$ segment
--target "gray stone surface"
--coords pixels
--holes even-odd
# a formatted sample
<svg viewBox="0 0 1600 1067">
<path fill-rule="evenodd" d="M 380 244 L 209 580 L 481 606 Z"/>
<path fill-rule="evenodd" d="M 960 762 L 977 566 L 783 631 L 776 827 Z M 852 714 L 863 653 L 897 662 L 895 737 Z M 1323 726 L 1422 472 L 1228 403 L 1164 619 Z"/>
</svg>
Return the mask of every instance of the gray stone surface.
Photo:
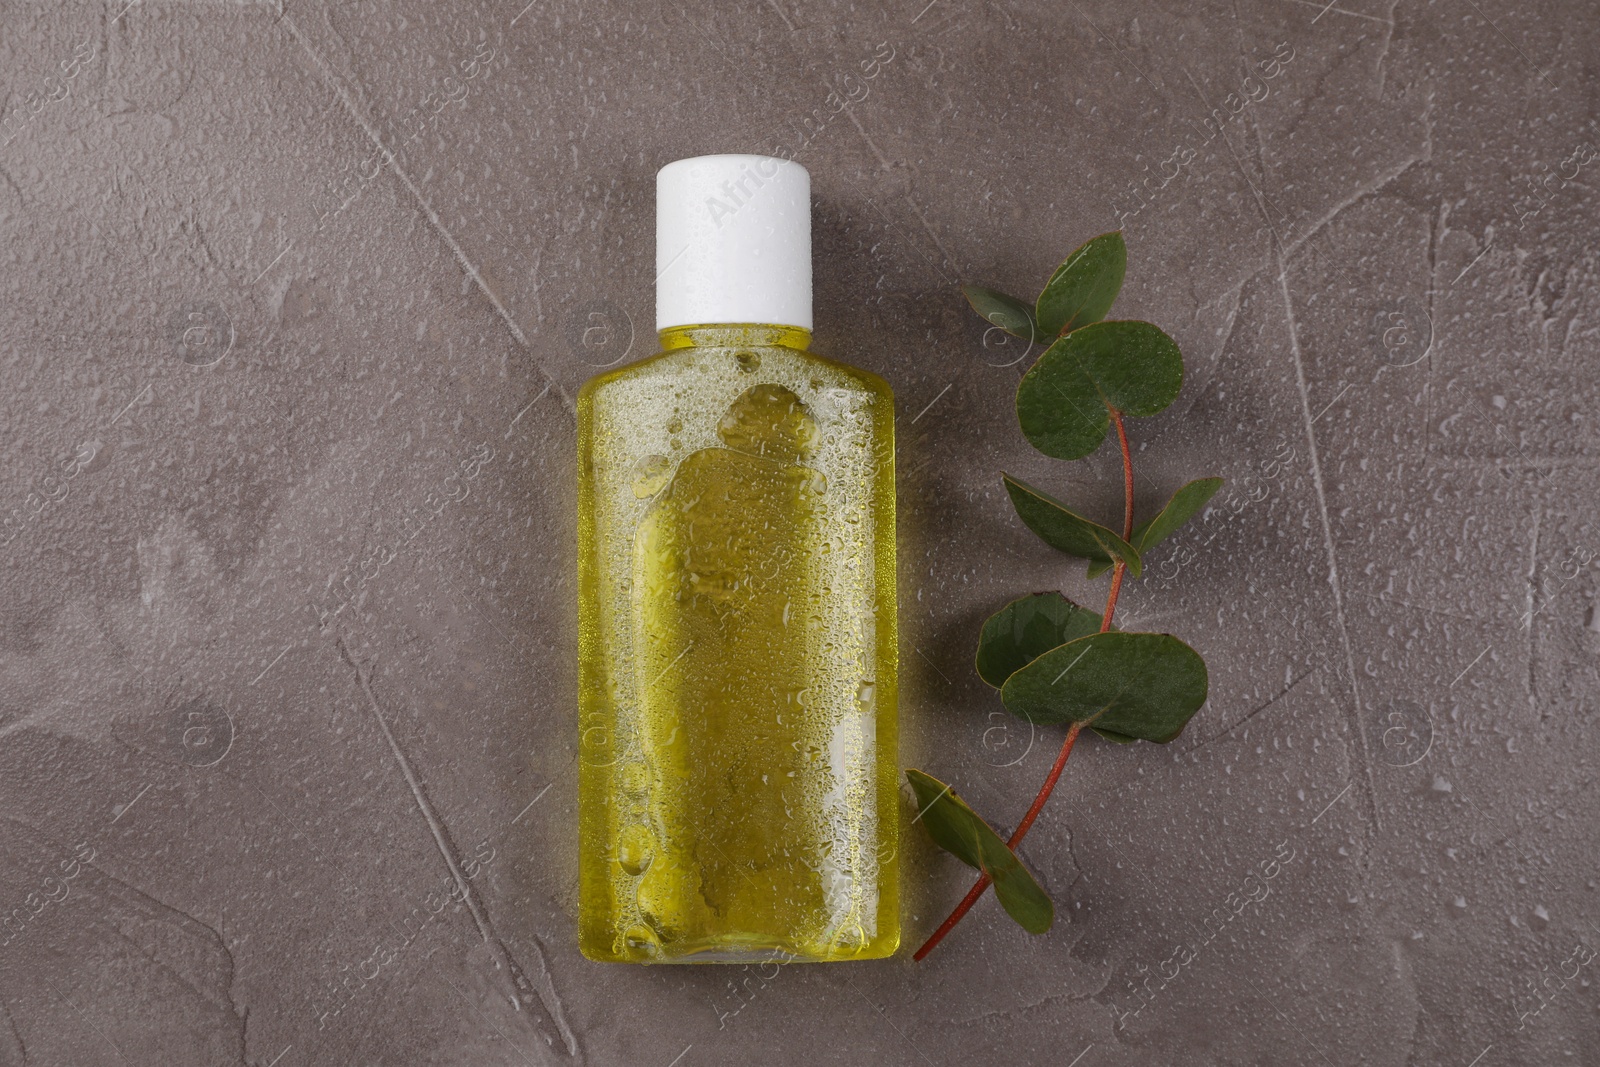
<svg viewBox="0 0 1600 1067">
<path fill-rule="evenodd" d="M 267 4 L 3 4 L 0 318 L 0 915 L 0 1064 L 1076 1064 L 1598 1064 L 1595 717 L 1600 672 L 1595 165 L 1574 152 L 1594 141 L 1600 16 L 1578 0 L 1278 0 L 832 3 L 370 2 Z M 1002 467 L 1115 514 L 1115 457 L 1057 465 L 1027 448 L 1009 410 L 1022 352 L 992 346 L 955 291 L 959 279 L 1030 293 L 1082 239 L 1123 224 L 1133 261 L 1119 313 L 1159 322 L 1183 344 L 1190 375 L 1175 409 L 1134 426 L 1143 507 L 1195 475 L 1230 479 L 1212 511 L 1162 548 L 1123 599 L 1122 625 L 1183 634 L 1210 660 L 1212 700 L 1171 747 L 1084 744 L 1024 849 L 1065 920 L 1034 939 L 985 902 L 926 964 L 908 955 L 966 888 L 967 872 L 912 831 L 906 854 L 907 950 L 883 963 L 754 969 L 601 967 L 575 949 L 574 391 L 599 366 L 652 351 L 653 172 L 682 155 L 782 149 L 811 169 L 816 195 L 817 349 L 885 375 L 900 400 L 904 763 L 948 778 L 1000 825 L 1020 817 L 1060 737 L 1014 724 L 969 667 L 978 621 L 1012 595 L 1054 587 L 1097 604 L 1100 590 L 1018 525 L 998 485 Z M 1271 80 L 1245 78 L 1281 44 L 1293 52 Z"/>
</svg>

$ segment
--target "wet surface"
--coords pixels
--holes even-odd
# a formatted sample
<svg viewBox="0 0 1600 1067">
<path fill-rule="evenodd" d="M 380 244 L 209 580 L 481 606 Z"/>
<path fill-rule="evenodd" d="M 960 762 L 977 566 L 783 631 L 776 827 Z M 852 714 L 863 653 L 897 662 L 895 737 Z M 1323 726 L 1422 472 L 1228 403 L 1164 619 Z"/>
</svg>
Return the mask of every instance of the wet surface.
<svg viewBox="0 0 1600 1067">
<path fill-rule="evenodd" d="M 531 3 L 113 4 L 0 7 L 0 220 L 7 262 L 0 305 L 0 797 L 0 1064 L 640 1063 L 1499 1064 L 1591 1061 L 1600 1042 L 1593 720 L 1600 678 L 1596 438 L 1595 12 L 1578 3 L 1249 0 L 1198 3 Z M 1107 518 L 1121 508 L 1115 455 L 1061 465 L 1025 445 L 1010 406 L 1027 354 L 987 333 L 954 288 L 970 280 L 1030 295 L 1081 240 L 1121 225 L 1131 256 L 1118 314 L 1156 321 L 1183 345 L 1189 376 L 1174 408 L 1133 426 L 1142 510 L 1194 476 L 1227 477 L 1209 512 L 1156 551 L 1123 595 L 1118 624 L 1180 634 L 1208 657 L 1211 701 L 1171 746 L 1084 744 L 1023 849 L 1062 917 L 1049 935 L 1029 937 L 985 900 L 927 962 L 645 969 L 587 963 L 577 948 L 573 394 L 588 375 L 652 349 L 653 173 L 672 158 L 723 151 L 791 153 L 813 174 L 819 351 L 883 375 L 899 398 L 903 764 L 934 772 L 1007 828 L 1026 808 L 1060 738 L 1010 719 L 970 665 L 980 620 L 1017 594 L 1056 587 L 1096 608 L 1103 588 L 1020 526 L 998 480 L 1002 468 Z M 920 942 L 967 888 L 967 872 L 912 829 L 904 859 L 907 941 Z"/>
</svg>

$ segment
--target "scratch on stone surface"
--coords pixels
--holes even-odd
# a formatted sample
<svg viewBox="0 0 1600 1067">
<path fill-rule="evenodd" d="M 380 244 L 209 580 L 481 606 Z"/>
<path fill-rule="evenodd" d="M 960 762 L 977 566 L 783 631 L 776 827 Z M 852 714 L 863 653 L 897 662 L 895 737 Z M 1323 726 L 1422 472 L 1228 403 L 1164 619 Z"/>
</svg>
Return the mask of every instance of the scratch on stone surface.
<svg viewBox="0 0 1600 1067">
<path fill-rule="evenodd" d="M 129 908 L 173 916 L 172 922 L 180 931 L 196 926 L 210 937 L 226 959 L 226 974 L 220 976 L 224 1000 L 219 1000 L 199 988 L 177 969 L 161 961 L 121 930 L 113 920 L 104 921 L 122 939 L 137 949 L 141 954 L 192 992 L 202 1001 L 212 1005 L 220 1011 L 226 1009 L 238 1020 L 237 1031 L 239 1063 L 246 1064 L 246 1036 L 248 1008 L 241 1006 L 234 998 L 233 986 L 238 972 L 237 962 L 225 938 L 219 930 L 186 911 L 158 899 L 91 862 L 89 866 L 105 880 L 99 890 Z M 137 900 L 129 901 L 128 893 Z"/>
<path fill-rule="evenodd" d="M 1277 262 L 1277 279 L 1284 306 L 1284 312 L 1308 452 L 1308 457 L 1328 561 L 1328 581 L 1332 594 L 1335 619 L 1350 680 L 1352 703 L 1347 714 L 1347 727 L 1357 735 L 1366 792 L 1366 800 L 1371 819 L 1366 831 L 1369 847 L 1374 835 L 1382 826 L 1377 800 L 1374 770 L 1365 730 L 1361 728 L 1361 695 L 1353 648 L 1345 615 L 1337 561 L 1337 554 L 1326 497 L 1326 490 L 1317 447 L 1298 325 L 1287 280 L 1288 253 L 1272 225 L 1260 192 L 1251 181 L 1236 153 L 1224 137 L 1224 144 L 1254 196 L 1258 209 L 1274 234 L 1274 250 Z M 1384 182 L 1346 202 L 1345 207 L 1381 187 Z"/>
<path fill-rule="evenodd" d="M 334 92 L 348 116 L 389 160 L 388 169 L 392 170 L 408 191 L 432 227 L 450 250 L 461 267 L 507 327 L 521 348 L 531 351 L 532 346 L 512 315 L 483 278 L 461 245 L 445 226 L 441 218 L 398 160 L 397 154 L 389 152 L 375 128 L 361 113 L 340 79 L 299 30 L 293 19 L 285 12 L 279 20 L 313 60 L 328 87 Z M 556 391 L 569 413 L 575 412 L 575 402 L 563 387 L 553 379 L 540 360 L 535 358 L 534 362 L 541 375 Z"/>
<path fill-rule="evenodd" d="M 901 235 L 916 253 L 948 282 L 954 285 L 955 281 L 948 275 L 942 266 L 927 256 L 917 243 L 902 233 Z M 865 201 L 875 210 L 884 221 L 888 232 L 899 232 L 899 228 L 882 208 L 870 197 L 865 197 Z M 941 255 L 945 255 L 943 248 L 939 246 Z M 920 212 L 917 212 L 919 219 L 921 218 Z"/>
<path fill-rule="evenodd" d="M 6 169 L 0 167 L 0 178 L 3 178 L 5 182 L 16 194 L 21 205 L 25 209 L 31 209 L 31 205 L 20 186 L 15 181 Z"/>
<path fill-rule="evenodd" d="M 886 171 L 892 169 L 892 163 L 868 133 L 856 112 L 856 107 L 845 107 L 845 112 L 863 140 L 871 150 L 878 161 L 882 169 Z"/>
<path fill-rule="evenodd" d="M 1397 0 L 1395 4 L 1391 6 L 1389 12 L 1391 19 L 1384 21 L 1385 29 L 1382 39 L 1382 46 L 1375 63 L 1375 72 L 1377 76 L 1377 90 L 1374 97 L 1381 100 L 1386 82 L 1386 74 L 1383 68 L 1392 45 L 1395 31 L 1394 12 L 1398 4 Z"/>
<path fill-rule="evenodd" d="M 1184 414 L 1196 408 L 1204 398 L 1222 379 L 1221 371 L 1222 363 L 1237 327 L 1242 309 L 1242 291 L 1249 278 L 1244 278 L 1224 292 L 1215 300 L 1200 303 L 1197 294 L 1191 290 L 1197 301 L 1195 315 L 1198 320 L 1201 313 L 1214 306 L 1220 306 L 1223 300 L 1231 299 L 1232 307 L 1228 312 L 1223 335 L 1206 367 L 1206 375 L 1197 388 L 1183 390 L 1187 397 L 1180 395 L 1179 414 Z M 1260 275 L 1259 269 L 1251 278 Z"/>
<path fill-rule="evenodd" d="M 1387 186 L 1398 179 L 1408 170 L 1419 163 L 1428 162 L 1430 152 L 1405 161 L 1391 172 L 1380 175 L 1373 181 L 1362 187 L 1350 196 L 1336 204 L 1318 220 L 1299 238 L 1281 249 L 1280 260 L 1285 263 L 1342 213 L 1367 198 L 1380 192 Z"/>
<path fill-rule="evenodd" d="M 1427 296 L 1427 311 L 1430 327 L 1430 341 L 1427 351 L 1421 390 L 1422 416 L 1422 431 L 1419 436 L 1417 458 L 1419 464 L 1425 461 L 1428 453 L 1431 424 L 1431 405 L 1434 389 L 1436 362 L 1434 355 L 1437 338 L 1436 304 L 1438 256 L 1444 241 L 1451 232 L 1448 223 L 1449 203 L 1441 200 L 1437 221 L 1430 220 L 1429 273 Z"/>
<path fill-rule="evenodd" d="M 69 996 L 46 978 L 44 983 L 58 999 L 67 1005 L 78 1016 L 80 1020 L 115 1052 L 120 1060 L 126 1063 L 131 1063 L 121 1049 L 98 1027 L 88 1017 Z"/>
<path fill-rule="evenodd" d="M 1484 624 L 1486 620 L 1450 612 L 1402 600 L 1365 593 L 1357 591 L 1352 594 L 1387 606 L 1391 605 L 1438 616 L 1476 624 Z"/>
<path fill-rule="evenodd" d="M 949 251 L 919 206 L 911 196 L 907 195 L 905 199 L 924 230 L 940 253 L 944 263 L 955 268 L 956 264 Z M 940 273 L 945 274 L 941 267 Z"/>
<path fill-rule="evenodd" d="M 931 1066 L 933 1062 L 889 1016 L 878 1004 L 859 990 L 847 974 L 845 978 L 846 984 L 886 1022 L 921 1058 Z"/>
<path fill-rule="evenodd" d="M 535 1032 L 549 1045 L 562 1047 L 568 1056 L 578 1057 L 577 1040 L 566 1020 L 552 983 L 542 950 L 535 941 L 534 955 L 539 965 L 543 988 L 536 988 L 494 931 L 486 911 L 460 865 L 457 852 L 442 821 L 434 810 L 420 779 L 389 725 L 372 689 L 369 671 L 353 658 L 340 638 L 334 641 L 341 656 L 354 672 L 376 720 L 410 788 L 415 804 L 428 825 L 437 847 L 485 943 L 512 983 L 512 1003 L 520 1011 L 525 1003 L 536 1003 L 543 1009 L 530 1020 Z"/>
<path fill-rule="evenodd" d="M 1214 367 L 1218 367 L 1236 330 L 1242 308 L 1242 292 L 1247 280 L 1242 279 L 1222 296 L 1231 299 L 1232 306 L 1228 312 L 1225 333 L 1216 348 Z"/>
<path fill-rule="evenodd" d="M 775 0 L 768 0 L 769 5 L 784 23 L 787 28 L 791 33 L 795 32 L 797 28 L 781 8 Z"/>
<path fill-rule="evenodd" d="M 1382 828 L 1372 764 L 1365 731 L 1361 727 L 1360 716 L 1362 705 L 1358 674 L 1344 609 L 1336 549 L 1327 502 L 1325 485 L 1310 410 L 1310 400 L 1298 330 L 1287 280 L 1287 265 L 1281 245 L 1278 250 L 1278 280 L 1282 297 L 1308 449 L 1308 457 L 1328 561 L 1328 583 L 1332 592 L 1335 618 L 1350 679 L 1352 703 L 1347 716 L 1350 729 L 1357 735 L 1372 825 L 1368 833 Z"/>
<path fill-rule="evenodd" d="M 10 1038 L 9 1043 L 22 1067 L 26 1067 L 28 1060 L 28 1055 L 26 1045 L 17 1029 L 12 1015 L 4 1003 L 0 1001 L 0 1016 L 3 1016 L 6 1024 L 5 1034 Z"/>
<path fill-rule="evenodd" d="M 1092 1002 L 1113 979 L 1108 979 L 1103 989 L 1081 994 L 1061 993 L 1051 994 L 1036 1000 L 1028 1001 L 1011 1007 L 987 1011 L 974 1015 L 951 1020 L 949 1025 L 962 1027 L 996 1021 L 1009 1020 L 1016 1016 L 1031 1014 L 1060 1003 L 1066 1004 Z"/>
<path fill-rule="evenodd" d="M 1322 0 L 1289 0 L 1291 2 L 1312 8 L 1320 9 L 1334 13 L 1387 24 L 1392 26 L 1392 21 L 1383 19 L 1377 16 L 1349 10 L 1338 6 L 1330 5 Z"/>
<path fill-rule="evenodd" d="M 1525 685 L 1530 705 L 1536 705 L 1534 688 L 1535 682 L 1535 646 L 1533 621 L 1536 613 L 1537 591 L 1537 576 L 1542 510 L 1536 503 L 1533 510 L 1530 553 L 1526 585 L 1527 614 L 1524 628 L 1527 638 L 1525 646 Z"/>
<path fill-rule="evenodd" d="M 1314 667 L 1297 676 L 1281 690 L 1263 703 L 1249 711 L 1236 722 L 1223 728 L 1216 733 L 1196 743 L 1177 755 L 1181 756 L 1195 752 L 1201 748 L 1230 735 L 1248 723 L 1259 714 L 1274 706 L 1296 689 L 1303 681 L 1319 672 L 1322 668 Z"/>
<path fill-rule="evenodd" d="M 1167 95 L 1117 44 L 1096 25 L 1086 12 L 1073 0 L 1068 0 L 1072 7 L 1111 48 L 1135 70 L 1138 76 L 1142 79 L 1170 106 L 1171 102 Z"/>
<path fill-rule="evenodd" d="M 237 1020 L 239 1064 L 247 1064 L 248 1021 L 249 1007 L 238 1004 L 233 995 L 234 976 L 237 972 L 236 960 L 219 931 L 186 913 L 178 911 L 184 918 L 201 926 L 217 940 L 219 946 L 228 957 L 228 971 L 225 990 L 227 1007 Z M 180 984 L 188 989 L 200 1000 L 222 1010 L 223 1006 L 192 982 L 178 970 L 162 961 L 113 923 L 106 923 L 111 925 L 116 936 L 129 945 L 159 970 L 169 975 Z M 134 892 L 141 892 L 129 887 Z"/>
</svg>

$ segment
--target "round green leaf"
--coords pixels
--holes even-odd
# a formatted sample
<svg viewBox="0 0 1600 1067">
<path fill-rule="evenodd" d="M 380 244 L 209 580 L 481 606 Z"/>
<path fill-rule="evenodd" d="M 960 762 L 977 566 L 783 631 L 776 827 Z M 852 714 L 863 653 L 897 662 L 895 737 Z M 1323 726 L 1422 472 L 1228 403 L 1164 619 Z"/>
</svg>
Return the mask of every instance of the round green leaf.
<svg viewBox="0 0 1600 1067">
<path fill-rule="evenodd" d="M 982 870 L 993 881 L 997 897 L 1008 915 L 1030 933 L 1038 934 L 1047 931 L 1053 923 L 1053 903 L 1003 839 L 946 784 L 918 770 L 908 768 L 907 777 L 917 798 L 919 813 L 917 817 L 927 828 L 935 843 L 971 867 Z"/>
<path fill-rule="evenodd" d="M 1100 631 L 1101 614 L 1076 604 L 1057 591 L 1029 595 L 1013 601 L 986 620 L 980 633 L 976 662 L 977 672 L 986 683 L 997 689 L 1016 671 L 1045 652 L 1067 642 Z"/>
<path fill-rule="evenodd" d="M 1126 563 L 1135 576 L 1140 575 L 1142 566 L 1138 552 L 1113 531 L 1072 511 L 1051 495 L 1003 474 L 1003 481 L 1019 516 L 1031 530 L 1053 547 L 1072 555 L 1108 563 L 1119 559 Z"/>
<path fill-rule="evenodd" d="M 1098 322 L 1078 329 L 1052 344 L 1019 382 L 1016 405 L 1022 431 L 1037 450 L 1058 459 L 1078 459 L 1093 453 L 1104 439 L 1110 424 L 1111 407 L 1126 415 L 1147 416 L 1161 412 L 1179 396 L 1183 377 L 1182 356 L 1175 342 L 1153 324 L 1136 321 Z"/>
<path fill-rule="evenodd" d="M 979 286 L 963 286 L 962 291 L 975 311 L 992 325 L 1024 340 L 1048 344 L 1053 336 L 1042 332 L 1035 318 L 1035 310 L 1024 302 L 999 291 Z"/>
<path fill-rule="evenodd" d="M 1012 713 L 1039 724 L 1077 722 L 1118 735 L 1164 743 L 1175 738 L 1207 699 L 1208 677 L 1203 659 L 1190 647 L 1172 635 L 1110 631 L 1080 638 L 1048 651 L 1013 673 L 1002 687 L 1002 700 Z"/>
<path fill-rule="evenodd" d="M 1058 268 L 1039 296 L 1036 306 L 1037 323 L 1045 335 L 1052 338 L 1101 320 L 1113 304 L 1123 283 L 1126 264 L 1126 247 L 1120 230 L 1095 237 L 1077 249 Z"/>
</svg>

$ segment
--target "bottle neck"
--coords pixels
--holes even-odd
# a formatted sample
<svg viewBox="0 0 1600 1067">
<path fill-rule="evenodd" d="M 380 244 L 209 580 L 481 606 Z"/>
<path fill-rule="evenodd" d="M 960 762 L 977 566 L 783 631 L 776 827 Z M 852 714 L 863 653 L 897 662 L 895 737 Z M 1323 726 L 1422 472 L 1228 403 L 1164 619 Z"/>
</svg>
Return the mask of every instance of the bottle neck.
<svg viewBox="0 0 1600 1067">
<path fill-rule="evenodd" d="M 757 324 L 712 324 L 669 327 L 658 332 L 662 351 L 693 347 L 785 347 L 801 351 L 807 350 L 811 337 L 810 331 L 792 326 Z"/>
</svg>

